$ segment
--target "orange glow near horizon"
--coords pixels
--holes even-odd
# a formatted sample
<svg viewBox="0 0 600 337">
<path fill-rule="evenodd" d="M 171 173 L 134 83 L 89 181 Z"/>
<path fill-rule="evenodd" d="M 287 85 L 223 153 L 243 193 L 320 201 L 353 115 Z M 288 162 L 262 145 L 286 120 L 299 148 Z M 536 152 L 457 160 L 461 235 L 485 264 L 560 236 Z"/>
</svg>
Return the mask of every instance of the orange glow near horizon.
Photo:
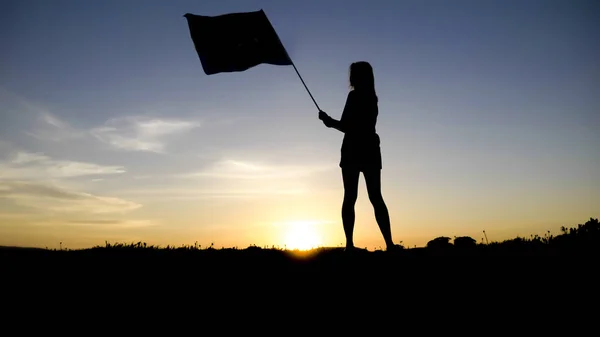
<svg viewBox="0 0 600 337">
<path fill-rule="evenodd" d="M 309 250 L 315 248 L 317 248 L 322 245 L 322 233 L 316 226 L 319 222 L 309 221 L 291 221 L 284 224 L 285 228 L 283 241 L 287 249 L 294 250 Z"/>
</svg>

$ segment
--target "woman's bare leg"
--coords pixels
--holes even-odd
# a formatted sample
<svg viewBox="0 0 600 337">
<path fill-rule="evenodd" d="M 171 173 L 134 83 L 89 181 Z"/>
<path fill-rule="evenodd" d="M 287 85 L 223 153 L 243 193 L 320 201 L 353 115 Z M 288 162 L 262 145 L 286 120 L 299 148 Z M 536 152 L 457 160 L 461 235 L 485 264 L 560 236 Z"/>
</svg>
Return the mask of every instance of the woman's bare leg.
<svg viewBox="0 0 600 337">
<path fill-rule="evenodd" d="M 343 226 L 346 238 L 346 248 L 354 248 L 353 237 L 353 232 L 355 221 L 355 205 L 358 195 L 358 184 L 360 171 L 354 169 L 342 168 L 342 174 L 344 189 L 344 196 L 341 213 L 342 217 Z"/>
<path fill-rule="evenodd" d="M 364 172 L 365 179 L 369 198 L 374 208 L 375 217 L 379 227 L 383 235 L 386 245 L 388 249 L 393 248 L 394 244 L 392 239 L 391 228 L 389 213 L 381 192 L 381 170 L 377 169 L 373 170 L 369 170 Z"/>
</svg>

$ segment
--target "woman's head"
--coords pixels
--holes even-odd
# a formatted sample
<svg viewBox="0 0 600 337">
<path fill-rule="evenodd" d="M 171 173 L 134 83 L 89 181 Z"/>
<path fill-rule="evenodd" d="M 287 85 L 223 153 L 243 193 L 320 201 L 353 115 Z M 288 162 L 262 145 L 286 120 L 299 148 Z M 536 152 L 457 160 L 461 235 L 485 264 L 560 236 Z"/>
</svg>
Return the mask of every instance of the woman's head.
<svg viewBox="0 0 600 337">
<path fill-rule="evenodd" d="M 368 62 L 364 61 L 358 61 L 360 62 L 355 62 L 350 65 L 349 74 L 349 78 L 350 86 L 354 89 L 364 90 L 375 91 L 374 78 L 373 70 L 371 66 Z"/>
</svg>

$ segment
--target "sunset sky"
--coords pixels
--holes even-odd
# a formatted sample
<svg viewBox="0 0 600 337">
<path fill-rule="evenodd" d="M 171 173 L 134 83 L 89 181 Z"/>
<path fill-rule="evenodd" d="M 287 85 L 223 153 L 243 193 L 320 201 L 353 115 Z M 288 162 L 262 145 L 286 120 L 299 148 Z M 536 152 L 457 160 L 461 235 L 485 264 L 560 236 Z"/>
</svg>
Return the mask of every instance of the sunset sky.
<svg viewBox="0 0 600 337">
<path fill-rule="evenodd" d="M 409 246 L 421 246 L 437 236 L 471 236 L 480 242 L 484 229 L 490 241 L 544 233 L 600 216 L 600 1 L 509 0 L 500 1 L 280 0 L 159 1 L 1 0 L 0 7 L 0 245 L 81 248 L 117 241 L 169 245 L 193 244 L 244 248 L 251 244 L 286 247 L 337 246 L 344 242 L 340 213 L 343 191 L 338 159 L 343 134 L 323 126 L 312 101 L 291 66 L 260 65 L 245 72 L 205 75 L 193 46 L 184 14 L 215 15 L 264 9 L 320 107 L 335 118 L 339 118 L 348 92 L 348 65 L 362 59 L 373 64 L 380 111 L 377 128 L 382 140 L 383 194 L 390 211 L 394 240 Z M 354 244 L 372 249 L 384 246 L 361 175 Z"/>
</svg>

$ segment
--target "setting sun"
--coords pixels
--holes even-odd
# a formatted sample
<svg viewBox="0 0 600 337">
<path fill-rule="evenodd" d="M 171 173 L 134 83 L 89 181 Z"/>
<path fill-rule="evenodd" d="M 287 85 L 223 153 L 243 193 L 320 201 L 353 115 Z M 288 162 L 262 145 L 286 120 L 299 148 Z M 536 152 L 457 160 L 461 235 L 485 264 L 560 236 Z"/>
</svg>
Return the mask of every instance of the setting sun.
<svg viewBox="0 0 600 337">
<path fill-rule="evenodd" d="M 319 247 L 322 243 L 321 238 L 321 232 L 316 226 L 320 222 L 306 221 L 294 221 L 284 224 L 287 228 L 285 231 L 284 243 L 287 249 L 307 250 Z"/>
</svg>

